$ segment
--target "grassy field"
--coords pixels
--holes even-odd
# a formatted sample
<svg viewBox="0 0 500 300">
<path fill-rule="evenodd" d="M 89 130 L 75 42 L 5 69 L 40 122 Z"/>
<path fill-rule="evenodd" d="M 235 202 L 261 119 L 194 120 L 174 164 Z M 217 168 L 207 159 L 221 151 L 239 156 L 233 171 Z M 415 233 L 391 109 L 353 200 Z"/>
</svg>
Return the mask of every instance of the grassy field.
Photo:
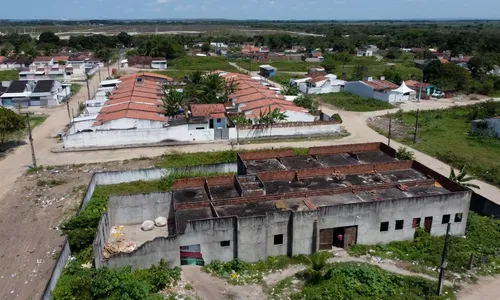
<svg viewBox="0 0 500 300">
<path fill-rule="evenodd" d="M 291 78 L 295 78 L 296 79 L 306 77 L 303 75 L 293 74 L 278 72 L 275 73 L 277 74 L 273 77 L 269 79 L 272 81 L 278 83 L 282 85 L 288 85 Z"/>
<path fill-rule="evenodd" d="M 202 70 L 206 71 L 217 70 L 222 70 L 235 72 L 239 71 L 236 68 L 230 65 L 226 57 L 219 56 L 207 57 L 203 57 L 188 56 L 169 60 L 168 67 L 174 70 Z"/>
<path fill-rule="evenodd" d="M 3 71 L 0 71 L 0 81 L 5 81 L 18 80 L 19 78 L 19 74 L 18 70 L 7 70 Z"/>
<path fill-rule="evenodd" d="M 377 100 L 372 98 L 368 98 L 359 96 L 349 93 L 343 92 L 335 93 L 316 95 L 322 101 L 333 105 L 339 108 L 349 111 L 357 111 L 359 112 L 374 111 L 394 108 L 394 106 L 384 101 Z"/>
<path fill-rule="evenodd" d="M 172 78 L 177 81 L 182 81 L 184 80 L 184 76 L 188 75 L 193 71 L 191 70 L 167 70 L 169 69 L 162 71 L 154 71 L 154 73 L 155 73 L 168 76 Z"/>
<path fill-rule="evenodd" d="M 497 186 L 500 186 L 500 139 L 483 136 L 476 136 L 469 134 L 471 125 L 470 120 L 481 118 L 486 114 L 488 116 L 496 116 L 500 114 L 500 103 L 496 102 L 490 102 L 490 103 L 450 108 L 445 110 L 421 111 L 419 117 L 419 125 L 417 143 L 411 146 L 457 168 L 466 165 L 469 175 L 473 175 Z M 415 111 L 406 113 L 398 114 L 404 123 L 409 129 L 414 127 L 416 116 Z M 401 141 L 410 145 L 410 139 Z"/>
</svg>

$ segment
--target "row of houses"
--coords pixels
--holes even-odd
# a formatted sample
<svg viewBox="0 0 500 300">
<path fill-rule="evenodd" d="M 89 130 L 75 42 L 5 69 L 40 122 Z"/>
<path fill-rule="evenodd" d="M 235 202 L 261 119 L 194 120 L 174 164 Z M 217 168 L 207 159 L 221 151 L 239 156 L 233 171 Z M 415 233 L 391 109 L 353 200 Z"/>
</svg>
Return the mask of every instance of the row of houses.
<svg viewBox="0 0 500 300">
<path fill-rule="evenodd" d="M 193 104 L 179 108 L 179 115 L 167 117 L 163 105 L 163 89 L 165 85 L 175 85 L 174 81 L 166 76 L 146 72 L 124 76 L 116 80 L 102 82 L 96 94 L 96 98 L 85 102 L 86 107 L 83 114 L 73 120 L 71 128 L 63 139 L 65 148 L 84 147 L 116 146 L 134 144 L 150 144 L 164 141 L 179 142 L 205 142 L 223 139 L 250 138 L 286 135 L 327 133 L 331 134 L 340 130 L 340 124 L 333 122 L 316 123 L 321 117 L 309 113 L 307 109 L 295 105 L 290 97 L 279 95 L 279 90 L 260 78 L 256 78 L 241 74 L 222 71 L 213 71 L 228 82 L 235 82 L 239 89 L 228 96 L 226 103 L 212 104 Z M 261 127 L 260 118 L 264 115 L 276 111 L 286 116 L 284 122 L 292 127 L 302 127 L 297 129 L 275 125 L 281 128 Z M 237 132 L 235 124 L 231 121 L 231 116 L 240 114 L 245 117 L 251 125 Z M 181 90 L 182 84 L 174 87 Z"/>
<path fill-rule="evenodd" d="M 7 107 L 21 107 L 38 106 L 45 107 L 59 105 L 71 95 L 70 85 L 61 83 L 54 80 L 40 80 L 36 81 L 28 80 L 19 80 L 17 81 L 5 81 L 1 83 L 0 90 L 0 106 Z"/>
</svg>

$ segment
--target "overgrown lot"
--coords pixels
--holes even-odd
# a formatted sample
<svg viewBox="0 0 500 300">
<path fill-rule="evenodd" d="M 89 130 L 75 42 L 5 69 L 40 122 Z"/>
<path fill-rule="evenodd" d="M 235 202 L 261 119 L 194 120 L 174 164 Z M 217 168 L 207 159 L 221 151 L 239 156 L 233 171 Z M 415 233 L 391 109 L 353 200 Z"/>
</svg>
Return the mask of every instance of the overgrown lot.
<svg viewBox="0 0 500 300">
<path fill-rule="evenodd" d="M 371 98 L 363 97 L 349 93 L 345 92 L 341 92 L 339 93 L 335 93 L 323 94 L 317 95 L 320 100 L 327 103 L 331 104 L 339 108 L 349 111 L 357 111 L 359 112 L 374 111 L 394 108 L 395 107 L 387 102 Z"/>
<path fill-rule="evenodd" d="M 350 262 L 348 263 L 336 263 L 330 264 L 325 267 L 324 278 L 318 282 L 311 281 L 307 281 L 301 292 L 291 295 L 291 299 L 297 300 L 301 299 L 314 300 L 335 300 L 339 299 L 366 300 L 376 299 L 385 300 L 418 300 L 422 299 L 435 300 L 450 300 L 455 299 L 455 295 L 451 289 L 444 287 L 444 293 L 440 296 L 435 295 L 436 283 L 419 277 L 403 276 L 386 271 L 378 267 L 365 263 L 358 263 Z"/>
<path fill-rule="evenodd" d="M 448 252 L 448 262 L 447 269 L 454 272 L 463 273 L 467 271 L 470 256 L 473 255 L 474 259 L 473 264 L 479 275 L 500 274 L 500 259 L 498 256 L 500 249 L 500 220 L 480 216 L 470 211 L 466 231 L 466 237 L 451 237 Z M 387 244 L 371 245 L 356 245 L 350 249 L 350 253 L 357 256 L 367 254 L 384 258 L 395 258 L 409 262 L 415 262 L 420 265 L 435 268 L 440 265 L 443 246 L 444 244 L 444 236 L 437 237 L 428 235 L 421 227 L 416 232 L 414 240 L 406 241 L 398 241 Z"/>
<path fill-rule="evenodd" d="M 420 111 L 419 116 L 419 123 L 417 141 L 412 147 L 433 156 L 446 163 L 458 168 L 466 166 L 468 173 L 497 186 L 500 186 L 500 139 L 484 134 L 470 134 L 471 120 L 492 117 L 500 115 L 500 102 L 485 102 L 472 105 L 455 107 L 441 110 Z M 416 119 L 416 112 L 399 112 L 392 117 L 398 118 L 406 127 L 408 132 L 413 132 Z M 408 135 L 400 141 L 408 144 L 412 143 L 412 135 Z M 387 134 L 387 128 L 376 128 L 382 133 Z"/>
<path fill-rule="evenodd" d="M 207 57 L 199 57 L 188 56 L 184 57 L 178 58 L 173 59 L 168 62 L 168 68 L 176 70 L 203 70 L 207 71 L 214 70 L 223 70 L 227 71 L 238 72 L 236 68 L 230 65 L 226 57 L 219 56 Z"/>
<path fill-rule="evenodd" d="M 18 70 L 3 70 L 5 71 L 0 71 L 0 81 L 5 81 L 18 80 L 19 78 L 19 74 Z"/>
</svg>

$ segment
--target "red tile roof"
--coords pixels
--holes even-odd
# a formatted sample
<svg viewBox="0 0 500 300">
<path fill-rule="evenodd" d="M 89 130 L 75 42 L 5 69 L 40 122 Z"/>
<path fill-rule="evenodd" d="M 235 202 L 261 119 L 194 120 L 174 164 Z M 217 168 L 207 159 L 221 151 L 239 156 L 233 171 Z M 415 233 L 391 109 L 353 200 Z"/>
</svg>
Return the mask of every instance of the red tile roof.
<svg viewBox="0 0 500 300">
<path fill-rule="evenodd" d="M 194 117 L 211 117 L 212 114 L 225 113 L 225 108 L 223 104 L 193 104 L 189 107 L 191 107 L 191 116 Z"/>
<path fill-rule="evenodd" d="M 404 83 L 410 88 L 416 90 L 420 89 L 420 86 L 422 86 L 422 88 L 428 87 L 430 84 L 426 83 L 422 83 L 412 80 L 408 80 Z"/>
<path fill-rule="evenodd" d="M 35 57 L 33 61 L 36 62 L 49 62 L 53 59 L 52 58 L 51 56 L 38 56 L 40 57 Z"/>
<path fill-rule="evenodd" d="M 449 63 L 449 61 L 447 59 L 443 58 L 439 58 L 440 62 L 443 64 Z"/>
<path fill-rule="evenodd" d="M 141 73 L 131 74 L 120 77 L 120 80 L 124 80 L 132 78 L 134 79 L 138 77 L 145 77 L 146 79 L 150 78 L 155 79 L 165 79 L 168 81 L 173 81 L 173 79 L 172 78 L 165 75 L 158 74 L 149 72 L 139 72 Z"/>
<path fill-rule="evenodd" d="M 267 107 L 274 104 L 282 106 L 294 106 L 294 103 L 286 100 L 277 99 L 275 100 L 267 98 L 259 100 L 250 102 L 245 105 L 245 106 L 241 107 L 241 111 L 244 112 L 249 110 L 253 110 L 260 107 Z"/>
<path fill-rule="evenodd" d="M 0 63 L 4 61 L 3 60 L 5 59 L 5 56 L 0 56 Z"/>
<path fill-rule="evenodd" d="M 460 61 L 461 62 L 468 63 L 473 56 L 465 56 L 461 58 Z"/>
<path fill-rule="evenodd" d="M 99 114 L 96 120 L 93 125 L 94 126 L 102 125 L 103 123 L 124 118 L 138 119 L 156 121 L 166 122 L 168 121 L 167 117 L 159 114 L 155 112 L 149 112 L 133 110 L 123 110 L 104 114 Z"/>
<path fill-rule="evenodd" d="M 162 104 L 162 101 L 157 99 L 145 98 L 136 97 L 132 96 L 131 98 L 127 97 L 116 99 L 109 100 L 105 102 L 105 105 L 111 105 L 125 103 L 131 102 L 140 103 L 145 103 L 149 104 L 158 105 Z"/>
<path fill-rule="evenodd" d="M 399 86 L 389 81 L 385 80 L 376 80 L 370 81 L 366 80 L 362 82 L 373 88 L 373 89 L 378 91 L 390 89 L 390 90 L 395 89 L 397 89 Z"/>
<path fill-rule="evenodd" d="M 68 61 L 69 57 L 70 56 L 55 56 L 54 58 L 54 62 L 64 61 L 64 62 Z"/>
<path fill-rule="evenodd" d="M 316 57 L 315 58 L 319 57 L 323 55 L 322 52 L 314 52 L 313 54 L 312 52 L 312 57 Z"/>
<path fill-rule="evenodd" d="M 126 102 L 124 103 L 113 105 L 109 105 L 105 106 L 101 109 L 100 113 L 103 114 L 120 111 L 123 110 L 133 110 L 150 112 L 163 113 L 164 111 L 162 108 L 156 105 L 140 103 L 130 102 Z"/>
</svg>

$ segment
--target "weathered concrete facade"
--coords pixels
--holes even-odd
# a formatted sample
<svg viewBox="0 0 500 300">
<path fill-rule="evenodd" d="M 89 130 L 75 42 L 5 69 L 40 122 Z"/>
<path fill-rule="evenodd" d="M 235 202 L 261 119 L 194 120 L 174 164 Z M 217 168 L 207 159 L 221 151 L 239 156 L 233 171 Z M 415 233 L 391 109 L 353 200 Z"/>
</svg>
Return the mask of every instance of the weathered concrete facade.
<svg viewBox="0 0 500 300">
<path fill-rule="evenodd" d="M 96 267 L 130 265 L 139 268 L 147 267 L 163 258 L 174 266 L 189 263 L 189 259 L 196 259 L 196 263 L 207 263 L 215 259 L 226 261 L 236 258 L 252 262 L 264 259 L 268 256 L 310 254 L 320 249 L 329 249 L 337 243 L 335 236 L 343 234 L 346 241 L 340 246 L 347 247 L 357 243 L 364 244 L 386 243 L 391 241 L 412 239 L 416 228 L 423 227 L 432 235 L 445 235 L 447 222 L 451 222 L 451 234 L 464 235 L 470 202 L 471 192 L 415 161 L 397 161 L 394 157 L 395 151 L 383 144 L 365 144 L 310 148 L 308 156 L 295 156 L 291 150 L 274 150 L 243 153 L 239 155 L 238 175 L 206 178 L 189 178 L 176 181 L 172 188 L 172 192 L 114 197 L 110 198 L 108 212 L 104 214 L 94 244 L 94 252 L 101 251 L 109 228 L 116 225 L 140 223 L 146 218 L 154 219 L 158 215 L 169 215 L 168 234 L 145 242 L 131 253 L 121 253 L 106 259 L 96 253 Z"/>
</svg>

